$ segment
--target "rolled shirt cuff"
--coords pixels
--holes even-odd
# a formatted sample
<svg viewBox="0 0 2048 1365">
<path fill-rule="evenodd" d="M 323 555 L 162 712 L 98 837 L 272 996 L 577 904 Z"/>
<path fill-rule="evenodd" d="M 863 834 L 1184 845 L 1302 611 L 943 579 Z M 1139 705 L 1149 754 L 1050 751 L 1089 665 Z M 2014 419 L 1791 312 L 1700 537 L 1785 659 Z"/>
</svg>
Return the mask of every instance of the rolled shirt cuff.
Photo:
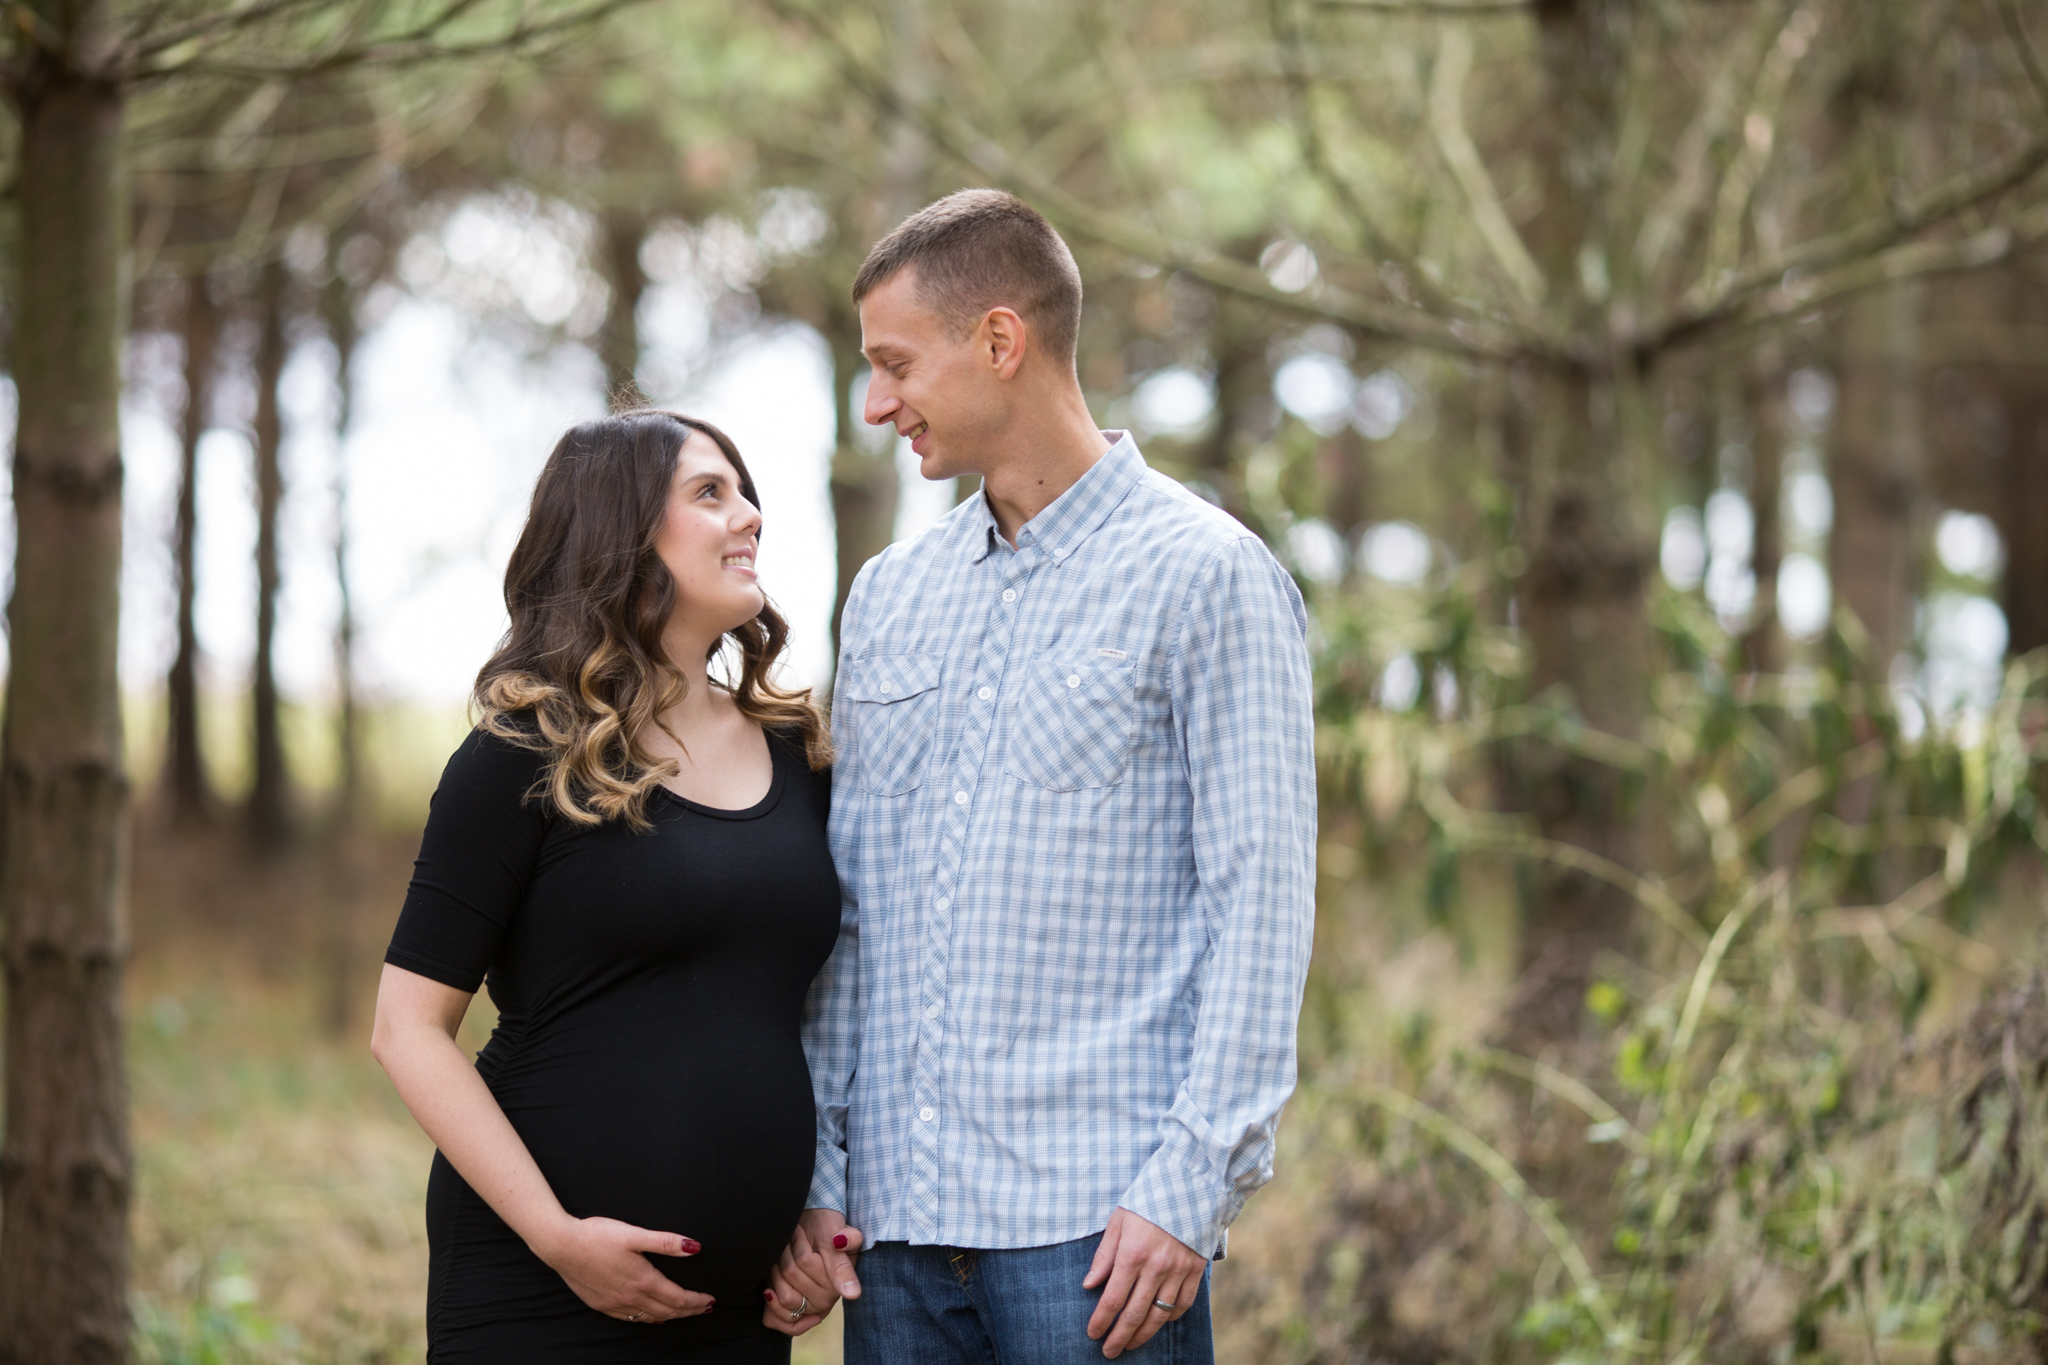
<svg viewBox="0 0 2048 1365">
<path fill-rule="evenodd" d="M 806 1201 L 806 1207 L 830 1209 L 844 1214 L 846 1209 L 847 1171 L 847 1154 L 844 1148 L 820 1140 L 816 1146 L 813 1180 Z"/>
<path fill-rule="evenodd" d="M 1225 1243 L 1227 1230 L 1241 1212 L 1250 1192 L 1217 1181 L 1211 1173 L 1188 1166 L 1163 1148 L 1148 1161 L 1119 1202 L 1119 1206 L 1156 1225 L 1204 1257 L 1214 1259 Z"/>
</svg>

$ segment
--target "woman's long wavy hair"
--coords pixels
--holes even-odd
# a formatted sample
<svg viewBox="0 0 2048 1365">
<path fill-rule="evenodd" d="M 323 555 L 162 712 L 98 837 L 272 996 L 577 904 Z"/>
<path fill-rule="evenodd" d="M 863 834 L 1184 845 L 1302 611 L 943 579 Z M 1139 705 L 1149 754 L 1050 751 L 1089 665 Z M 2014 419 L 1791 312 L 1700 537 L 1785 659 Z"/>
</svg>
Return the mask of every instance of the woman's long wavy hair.
<svg viewBox="0 0 2048 1365">
<path fill-rule="evenodd" d="M 538 478 L 525 528 L 508 563 L 503 589 L 511 628 L 478 676 L 472 698 L 481 729 L 551 757 L 540 784 L 563 817 L 585 826 L 618 819 L 637 831 L 650 827 L 644 809 L 655 785 L 677 770 L 675 761 L 656 758 L 642 740 L 691 686 L 690 677 L 664 654 L 663 636 L 676 596 L 676 584 L 656 551 L 681 447 L 693 430 L 715 442 L 736 471 L 741 492 L 758 508 L 756 486 L 731 439 L 709 423 L 666 411 L 643 408 L 580 424 L 562 436 Z M 831 762 L 830 735 L 808 689 L 784 690 L 771 677 L 787 643 L 788 625 L 767 603 L 755 617 L 721 637 L 710 654 L 731 647 L 736 674 L 731 693 L 741 712 L 764 727 L 800 738 L 813 770 Z"/>
</svg>

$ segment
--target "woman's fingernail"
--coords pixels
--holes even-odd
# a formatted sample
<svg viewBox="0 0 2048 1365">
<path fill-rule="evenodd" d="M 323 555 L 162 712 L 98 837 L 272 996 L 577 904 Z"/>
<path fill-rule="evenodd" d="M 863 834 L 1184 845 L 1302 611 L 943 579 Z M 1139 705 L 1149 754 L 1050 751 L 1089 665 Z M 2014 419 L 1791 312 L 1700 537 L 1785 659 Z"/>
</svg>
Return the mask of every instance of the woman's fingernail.
<svg viewBox="0 0 2048 1365">
<path fill-rule="evenodd" d="M 772 1289 L 763 1289 L 763 1294 L 764 1300 L 770 1303 L 775 1302 L 775 1296 Z"/>
<path fill-rule="evenodd" d="M 835 1249 L 845 1249 L 848 1244 L 848 1239 L 846 1235 L 842 1233 L 840 1234 L 835 1234 L 832 1240 L 832 1244 Z"/>
<path fill-rule="evenodd" d="M 685 1236 L 681 1240 L 682 1255 L 695 1255 L 701 1251 L 701 1244 L 694 1239 Z"/>
</svg>

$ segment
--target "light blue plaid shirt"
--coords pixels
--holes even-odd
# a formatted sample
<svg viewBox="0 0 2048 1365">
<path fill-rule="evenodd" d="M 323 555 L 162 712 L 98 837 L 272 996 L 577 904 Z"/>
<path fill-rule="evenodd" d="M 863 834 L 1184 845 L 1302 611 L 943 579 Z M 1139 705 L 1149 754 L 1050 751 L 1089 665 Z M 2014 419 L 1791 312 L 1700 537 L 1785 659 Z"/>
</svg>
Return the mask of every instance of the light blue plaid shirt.
<svg viewBox="0 0 2048 1365">
<path fill-rule="evenodd" d="M 842 1209 L 868 1239 L 994 1249 L 1049 1245 L 1099 1232 L 1120 1204 L 1210 1255 L 1252 1191 L 1269 1179 L 1278 1111 L 1294 1086 L 1296 1027 L 1312 935 L 1316 812 L 1305 608 L 1292 580 L 1246 528 L 1147 467 L 1128 434 L 1110 433 L 1114 448 L 1007 546 L 979 494 L 914 541 L 894 546 L 862 569 L 845 608 L 832 722 L 838 751 L 829 834 L 844 894 L 840 941 L 810 995 L 804 1028 L 820 1127 L 811 1206 Z"/>
</svg>

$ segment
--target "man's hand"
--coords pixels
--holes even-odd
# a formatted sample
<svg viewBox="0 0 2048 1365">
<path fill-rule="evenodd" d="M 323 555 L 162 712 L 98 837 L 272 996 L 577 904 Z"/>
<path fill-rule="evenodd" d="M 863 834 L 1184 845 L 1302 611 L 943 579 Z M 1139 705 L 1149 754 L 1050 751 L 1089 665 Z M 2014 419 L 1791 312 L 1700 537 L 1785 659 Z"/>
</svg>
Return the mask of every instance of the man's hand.
<svg viewBox="0 0 2048 1365">
<path fill-rule="evenodd" d="M 1184 1314 L 1196 1298 L 1207 1263 L 1206 1258 L 1152 1223 L 1120 1206 L 1113 1213 L 1083 1284 L 1084 1290 L 1105 1286 L 1086 1330 L 1091 1340 L 1104 1338 L 1104 1356 L 1114 1359 L 1124 1351 L 1142 1346 L 1163 1326 Z M 1174 1304 L 1171 1313 L 1157 1306 L 1158 1302 Z"/>
<path fill-rule="evenodd" d="M 839 1298 L 858 1298 L 861 1291 L 852 1260 L 863 1244 L 862 1233 L 846 1224 L 843 1213 L 827 1209 L 806 1209 L 771 1274 L 771 1288 L 765 1292 L 764 1324 L 791 1337 L 800 1335 L 822 1322 Z"/>
</svg>

